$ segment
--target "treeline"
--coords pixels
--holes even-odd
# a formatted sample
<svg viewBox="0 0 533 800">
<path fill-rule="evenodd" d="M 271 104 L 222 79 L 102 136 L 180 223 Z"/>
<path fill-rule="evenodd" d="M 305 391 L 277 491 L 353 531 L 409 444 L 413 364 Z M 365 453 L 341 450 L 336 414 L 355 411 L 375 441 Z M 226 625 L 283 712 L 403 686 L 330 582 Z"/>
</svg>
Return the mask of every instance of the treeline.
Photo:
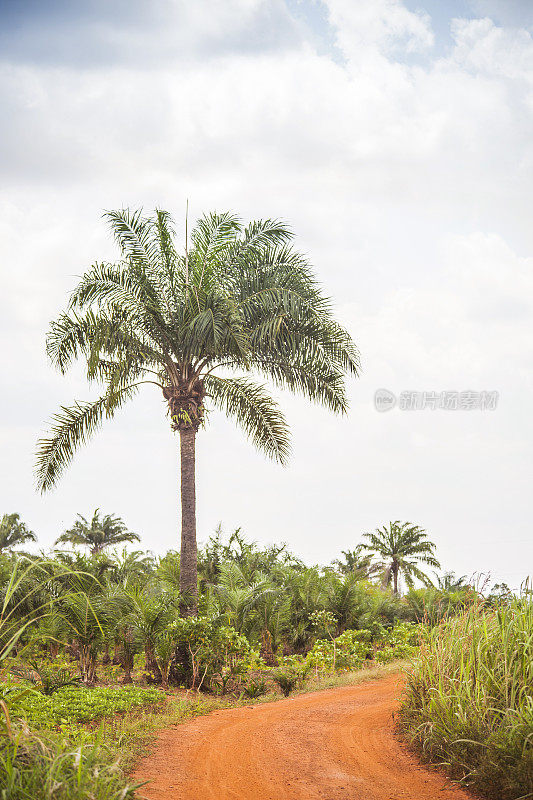
<svg viewBox="0 0 533 800">
<path fill-rule="evenodd" d="M 2 537 L 9 527 L 9 546 L 0 554 L 0 591 L 5 599 L 10 592 L 10 602 L 5 604 L 3 633 L 4 641 L 29 622 L 17 639 L 13 652 L 23 647 L 39 656 L 57 657 L 61 651 L 77 662 L 82 680 L 88 685 L 97 681 L 98 664 L 120 666 L 123 682 L 131 682 L 134 665 L 142 658 L 147 680 L 164 685 L 168 682 L 195 684 L 195 648 L 250 650 L 271 667 L 287 657 L 308 654 L 318 640 L 333 640 L 349 631 L 366 631 L 367 641 L 384 640 L 385 632 L 404 622 L 433 624 L 469 606 L 480 594 L 463 579 L 448 573 L 433 583 L 419 568 L 417 558 L 435 561 L 432 545 L 421 530 L 394 522 L 383 532 L 385 544 L 376 541 L 376 536 L 326 566 L 307 566 L 284 545 L 260 547 L 237 530 L 225 539 L 220 528 L 198 552 L 199 593 L 198 617 L 192 619 L 180 613 L 180 558 L 174 550 L 160 557 L 139 550 L 113 549 L 113 545 L 137 539 L 118 517 L 96 513 L 88 520 L 82 517 L 58 539 L 58 545 L 73 544 L 74 550 L 55 549 L 50 555 L 20 555 L 13 551 L 14 543 L 21 545 L 35 538 L 16 515 L 3 516 L 0 526 Z M 387 535 L 402 536 L 411 546 L 410 554 L 386 553 Z M 412 585 L 414 573 L 427 585 L 399 594 L 399 580 Z M 18 524 L 21 535 L 17 538 L 12 529 Z"/>
</svg>

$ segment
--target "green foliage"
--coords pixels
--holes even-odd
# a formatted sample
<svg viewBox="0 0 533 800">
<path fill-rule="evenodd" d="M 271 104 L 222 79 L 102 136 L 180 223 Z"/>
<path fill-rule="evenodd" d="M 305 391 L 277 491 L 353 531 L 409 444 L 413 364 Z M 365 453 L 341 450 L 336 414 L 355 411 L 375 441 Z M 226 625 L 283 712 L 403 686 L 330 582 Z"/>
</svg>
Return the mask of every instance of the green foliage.
<svg viewBox="0 0 533 800">
<path fill-rule="evenodd" d="M 220 678 L 224 671 L 236 675 L 260 664 L 258 653 L 254 651 L 246 638 L 231 627 L 218 624 L 209 619 L 200 617 L 187 617 L 175 620 L 169 628 L 178 656 L 178 674 L 182 681 L 194 688 L 203 685 L 205 680 L 211 681 L 215 677 Z"/>
<path fill-rule="evenodd" d="M 252 678 L 244 685 L 243 690 L 245 696 L 254 699 L 260 697 L 268 692 L 268 685 L 265 679 L 260 677 L 255 677 L 257 678 Z"/>
<path fill-rule="evenodd" d="M 14 675 L 30 683 L 39 691 L 45 695 L 51 695 L 59 690 L 68 686 L 76 685 L 81 679 L 74 675 L 71 669 L 51 664 L 38 663 L 34 661 L 29 661 L 29 669 L 23 664 L 14 667 L 10 670 Z"/>
<path fill-rule="evenodd" d="M 515 800 L 531 796 L 533 789 L 533 603 L 530 595 L 509 601 L 495 611 L 482 604 L 473 605 L 463 613 L 429 630 L 409 678 L 406 698 L 401 713 L 402 725 L 407 735 L 429 760 L 448 765 L 453 775 L 483 795 L 494 800 Z"/>
<path fill-rule="evenodd" d="M 374 645 L 374 660 L 379 663 L 384 664 L 399 659 L 411 659 L 417 654 L 421 641 L 425 640 L 426 636 L 426 628 L 422 625 L 416 625 L 406 622 L 396 624 L 393 628 L 383 630 Z"/>
<path fill-rule="evenodd" d="M 298 674 L 292 671 L 279 669 L 272 673 L 272 678 L 279 687 L 286 698 L 296 689 L 300 682 Z"/>
<path fill-rule="evenodd" d="M 95 741 L 74 746 L 65 738 L 52 738 L 25 732 L 14 728 L 11 737 L 0 739 L 0 795 L 7 800 L 93 800 L 134 800 L 135 786 L 125 783 L 123 774 L 105 746 Z"/>
<path fill-rule="evenodd" d="M 332 640 L 322 639 L 317 640 L 307 655 L 307 660 L 311 667 L 319 672 L 331 670 L 346 671 L 358 669 L 372 653 L 372 647 L 370 641 L 370 635 L 368 631 L 359 631 L 349 630 Z"/>
<path fill-rule="evenodd" d="M 103 717 L 145 706 L 150 706 L 161 702 L 162 696 L 158 689 L 144 688 L 128 685 L 119 688 L 107 687 L 99 687 L 89 688 L 72 686 L 59 688 L 52 694 L 47 695 L 37 691 L 27 693 L 10 703 L 11 717 L 24 717 L 31 727 L 44 730 L 77 723 L 84 723 L 97 720 Z M 0 688 L 14 688 L 4 684 L 0 684 Z"/>
</svg>

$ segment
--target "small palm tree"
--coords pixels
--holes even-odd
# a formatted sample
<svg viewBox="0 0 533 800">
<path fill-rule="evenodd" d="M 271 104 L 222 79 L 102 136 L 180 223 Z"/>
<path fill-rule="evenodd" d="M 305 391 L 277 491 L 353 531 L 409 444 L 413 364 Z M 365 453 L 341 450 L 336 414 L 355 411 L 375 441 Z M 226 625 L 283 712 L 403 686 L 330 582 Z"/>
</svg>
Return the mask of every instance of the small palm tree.
<svg viewBox="0 0 533 800">
<path fill-rule="evenodd" d="M 0 520 L 0 552 L 7 551 L 31 541 L 36 542 L 36 535 L 22 522 L 18 513 L 11 514 L 4 514 Z"/>
<path fill-rule="evenodd" d="M 441 576 L 437 578 L 437 588 L 444 592 L 453 592 L 468 588 L 468 579 L 466 575 L 458 576 L 452 571 L 448 571 Z"/>
<path fill-rule="evenodd" d="M 108 547 L 115 546 L 124 542 L 139 541 L 139 536 L 128 530 L 121 518 L 111 515 L 100 516 L 99 509 L 96 509 L 90 522 L 80 514 L 72 527 L 66 531 L 57 539 L 55 544 L 67 543 L 89 547 L 91 555 L 96 555 Z"/>
<path fill-rule="evenodd" d="M 274 220 L 256 221 L 245 227 L 231 213 L 209 214 L 199 219 L 189 242 L 186 233 L 184 254 L 177 253 L 172 219 L 167 212 L 158 209 L 151 218 L 124 210 L 105 214 L 122 255 L 116 264 L 98 263 L 85 273 L 70 299 L 68 310 L 52 325 L 47 342 L 48 356 L 63 374 L 78 357 L 86 360 L 88 380 L 106 384 L 103 395 L 96 401 L 65 407 L 56 415 L 50 437 L 40 441 L 37 459 L 37 481 L 41 491 L 51 489 L 79 446 L 145 384 L 155 385 L 165 400 L 173 429 L 179 433 L 181 458 L 181 549 L 180 586 L 182 599 L 188 597 L 194 611 L 197 592 L 195 446 L 197 431 L 205 424 L 208 407 L 220 409 L 236 421 L 259 449 L 283 464 L 289 455 L 289 432 L 283 414 L 258 377 L 270 379 L 276 386 L 298 392 L 338 413 L 346 413 L 345 373 L 358 374 L 358 353 L 349 335 L 333 318 L 330 302 L 323 294 L 306 259 L 291 247 L 292 235 L 286 225 Z"/>
<path fill-rule="evenodd" d="M 370 578 L 381 570 L 381 565 L 374 561 L 371 553 L 361 554 L 360 548 L 353 550 L 341 551 L 344 560 L 336 559 L 331 563 L 342 575 L 354 575 L 360 580 L 365 580 Z"/>
<path fill-rule="evenodd" d="M 432 583 L 426 574 L 419 568 L 418 563 L 426 564 L 439 569 L 440 565 L 434 554 L 435 545 L 427 539 L 426 531 L 408 522 L 403 524 L 396 520 L 372 533 L 363 534 L 366 542 L 360 545 L 360 549 L 379 556 L 385 567 L 383 578 L 383 586 L 389 586 L 392 581 L 394 594 L 399 594 L 399 584 L 400 574 L 404 577 L 406 583 L 409 588 L 413 586 L 415 577 L 427 586 Z"/>
</svg>

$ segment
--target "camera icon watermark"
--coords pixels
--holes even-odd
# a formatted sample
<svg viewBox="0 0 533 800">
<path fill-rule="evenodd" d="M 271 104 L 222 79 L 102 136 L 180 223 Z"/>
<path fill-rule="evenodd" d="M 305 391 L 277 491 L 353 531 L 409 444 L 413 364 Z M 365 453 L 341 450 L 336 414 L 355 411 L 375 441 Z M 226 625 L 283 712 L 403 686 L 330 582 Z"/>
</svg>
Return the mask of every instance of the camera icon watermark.
<svg viewBox="0 0 533 800">
<path fill-rule="evenodd" d="M 399 410 L 461 410 L 465 411 L 478 410 L 496 410 L 500 394 L 496 391 L 481 391 L 467 390 L 463 391 L 451 390 L 439 391 L 403 391 L 397 396 L 389 390 L 383 388 L 376 390 L 374 396 L 374 407 L 379 412 L 386 412 L 397 406 Z"/>
<path fill-rule="evenodd" d="M 386 389 L 379 389 L 375 392 L 374 399 L 374 404 L 377 411 L 383 412 L 393 409 L 397 402 L 397 398 L 392 392 Z"/>
</svg>

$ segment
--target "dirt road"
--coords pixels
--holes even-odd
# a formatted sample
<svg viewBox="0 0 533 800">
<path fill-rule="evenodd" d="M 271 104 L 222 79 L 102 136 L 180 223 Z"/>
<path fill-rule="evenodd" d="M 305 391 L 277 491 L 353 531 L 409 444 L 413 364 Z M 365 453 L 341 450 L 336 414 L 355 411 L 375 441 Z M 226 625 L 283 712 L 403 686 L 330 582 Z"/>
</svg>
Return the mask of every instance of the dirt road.
<svg viewBox="0 0 533 800">
<path fill-rule="evenodd" d="M 136 780 L 151 780 L 140 792 L 151 800 L 319 800 L 471 800 L 471 796 L 449 785 L 440 774 L 425 769 L 399 744 L 393 734 L 393 715 L 401 689 L 401 677 L 394 676 L 372 682 L 302 695 L 270 704 L 216 712 L 191 722 L 164 731 L 160 736 L 153 754 L 144 760 L 134 776 Z"/>
</svg>

